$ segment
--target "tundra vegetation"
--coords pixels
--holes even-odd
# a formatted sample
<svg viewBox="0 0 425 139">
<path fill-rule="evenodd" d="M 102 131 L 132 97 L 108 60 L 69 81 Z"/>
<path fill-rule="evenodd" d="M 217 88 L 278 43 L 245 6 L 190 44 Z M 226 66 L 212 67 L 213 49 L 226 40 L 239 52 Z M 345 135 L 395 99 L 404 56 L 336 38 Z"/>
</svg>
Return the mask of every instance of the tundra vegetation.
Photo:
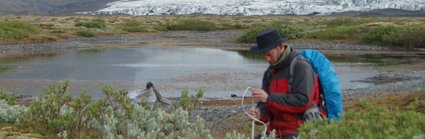
<svg viewBox="0 0 425 139">
<path fill-rule="evenodd" d="M 167 112 L 161 109 L 149 107 L 142 103 L 138 104 L 132 104 L 127 91 L 123 89 L 118 89 L 108 86 L 103 89 L 103 98 L 93 99 L 86 90 L 73 97 L 68 90 L 69 81 L 60 83 L 54 83 L 44 89 L 43 93 L 25 106 L 17 102 L 16 96 L 8 92 L 0 92 L 0 129 L 8 128 L 7 132 L 32 133 L 30 138 L 147 138 L 151 139 L 162 138 L 214 138 L 209 128 L 207 128 L 203 119 L 198 116 L 190 116 L 190 111 L 194 110 L 203 94 L 203 89 L 196 90 L 195 95 L 189 96 L 188 90 L 182 91 L 182 95 L 174 105 L 174 110 Z M 302 126 L 300 133 L 302 138 L 315 138 L 319 139 L 336 138 L 420 138 L 425 136 L 425 91 L 420 90 L 405 98 L 402 105 L 376 105 L 375 101 L 361 100 L 348 110 L 339 122 L 323 120 L 313 123 L 307 123 Z M 247 138 L 245 129 L 236 129 L 223 134 L 225 138 L 233 139 L 238 138 Z M 390 100 L 383 100 L 394 102 L 391 97 Z"/>
<path fill-rule="evenodd" d="M 244 31 L 243 35 L 233 41 L 244 43 L 251 43 L 255 42 L 255 36 L 257 32 L 263 29 L 277 29 L 282 36 L 291 41 L 347 42 L 348 43 L 367 44 L 409 49 L 425 47 L 425 18 L 421 17 L 348 17 L 304 16 L 215 16 L 211 15 L 205 16 L 188 16 L 66 16 L 62 17 L 38 16 L 4 16 L 0 17 L 0 43 L 5 44 L 23 43 L 55 41 L 65 37 L 74 36 L 93 37 L 99 35 L 112 35 L 147 32 L 178 31 L 200 31 L 233 30 Z"/>
</svg>

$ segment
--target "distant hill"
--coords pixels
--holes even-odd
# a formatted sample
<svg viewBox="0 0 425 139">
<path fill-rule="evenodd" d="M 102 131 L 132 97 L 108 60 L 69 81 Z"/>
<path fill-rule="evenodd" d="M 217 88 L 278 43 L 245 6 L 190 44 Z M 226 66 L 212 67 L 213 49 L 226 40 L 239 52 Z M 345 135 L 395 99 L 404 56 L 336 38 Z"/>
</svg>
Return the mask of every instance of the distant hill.
<svg viewBox="0 0 425 139">
<path fill-rule="evenodd" d="M 106 4 L 115 0 L 0 0 L 0 14 L 7 14 L 30 15 L 71 15 L 76 12 L 87 11 L 95 11 L 102 8 L 107 8 Z"/>
<path fill-rule="evenodd" d="M 416 17 L 425 16 L 425 10 L 419 11 L 411 11 L 395 9 L 377 9 L 379 10 L 363 11 L 351 11 L 336 13 L 332 13 L 329 15 L 338 16 L 382 16 L 387 17 L 408 16 L 414 16 Z"/>
</svg>

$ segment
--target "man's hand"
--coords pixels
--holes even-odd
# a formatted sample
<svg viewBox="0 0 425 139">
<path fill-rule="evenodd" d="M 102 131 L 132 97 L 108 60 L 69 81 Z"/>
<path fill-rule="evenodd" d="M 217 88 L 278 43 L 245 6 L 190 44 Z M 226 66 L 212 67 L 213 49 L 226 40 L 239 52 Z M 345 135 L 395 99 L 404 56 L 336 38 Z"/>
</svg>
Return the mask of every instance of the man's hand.
<svg viewBox="0 0 425 139">
<path fill-rule="evenodd" d="M 254 118 L 259 119 L 260 115 L 260 110 L 257 108 L 252 108 L 249 112 L 249 114 L 253 116 Z"/>
<path fill-rule="evenodd" d="M 259 88 L 254 88 L 254 87 L 251 89 L 252 93 L 252 97 L 254 100 L 255 101 L 263 102 L 265 103 L 267 101 L 268 95 L 265 91 Z"/>
</svg>

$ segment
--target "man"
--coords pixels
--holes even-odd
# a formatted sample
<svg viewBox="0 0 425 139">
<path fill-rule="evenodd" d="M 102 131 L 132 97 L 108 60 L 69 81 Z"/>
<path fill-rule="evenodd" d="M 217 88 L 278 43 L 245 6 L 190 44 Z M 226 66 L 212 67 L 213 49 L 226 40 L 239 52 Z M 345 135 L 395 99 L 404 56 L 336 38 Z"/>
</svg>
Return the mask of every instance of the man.
<svg viewBox="0 0 425 139">
<path fill-rule="evenodd" d="M 257 46 L 251 47 L 250 51 L 257 54 L 262 54 L 264 58 L 270 65 L 263 75 L 262 88 L 252 88 L 252 98 L 259 103 L 257 103 L 257 108 L 250 110 L 250 114 L 268 124 L 268 133 L 274 130 L 276 131 L 276 137 L 281 139 L 294 138 L 298 138 L 298 129 L 304 123 L 303 115 L 306 110 L 318 103 L 319 84 L 316 74 L 307 61 L 298 56 L 298 52 L 285 45 L 284 42 L 276 30 L 266 30 L 257 34 L 256 39 Z M 293 72 L 291 77 L 290 68 L 291 63 L 294 64 Z M 289 83 L 291 79 L 292 83 Z"/>
</svg>

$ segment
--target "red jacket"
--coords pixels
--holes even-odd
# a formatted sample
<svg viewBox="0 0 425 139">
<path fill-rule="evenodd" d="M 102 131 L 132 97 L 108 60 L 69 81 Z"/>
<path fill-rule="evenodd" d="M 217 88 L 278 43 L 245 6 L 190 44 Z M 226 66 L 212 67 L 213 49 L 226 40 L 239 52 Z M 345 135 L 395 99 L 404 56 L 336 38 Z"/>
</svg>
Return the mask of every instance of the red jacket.
<svg viewBox="0 0 425 139">
<path fill-rule="evenodd" d="M 284 58 L 285 59 L 274 66 L 271 66 L 265 71 L 263 79 L 263 84 L 262 88 L 268 93 L 268 98 L 266 103 L 258 103 L 257 107 L 259 107 L 262 112 L 261 120 L 266 123 L 269 122 L 268 131 L 276 130 L 276 135 L 278 136 L 295 134 L 304 121 L 302 117 L 305 111 L 311 106 L 313 102 L 318 103 L 319 87 L 318 77 L 307 61 L 299 57 L 295 62 L 291 88 L 289 88 L 288 83 L 291 74 L 289 73 L 291 61 L 299 55 L 295 50 L 289 49 L 290 54 Z M 290 92 L 289 89 L 293 89 Z"/>
</svg>

